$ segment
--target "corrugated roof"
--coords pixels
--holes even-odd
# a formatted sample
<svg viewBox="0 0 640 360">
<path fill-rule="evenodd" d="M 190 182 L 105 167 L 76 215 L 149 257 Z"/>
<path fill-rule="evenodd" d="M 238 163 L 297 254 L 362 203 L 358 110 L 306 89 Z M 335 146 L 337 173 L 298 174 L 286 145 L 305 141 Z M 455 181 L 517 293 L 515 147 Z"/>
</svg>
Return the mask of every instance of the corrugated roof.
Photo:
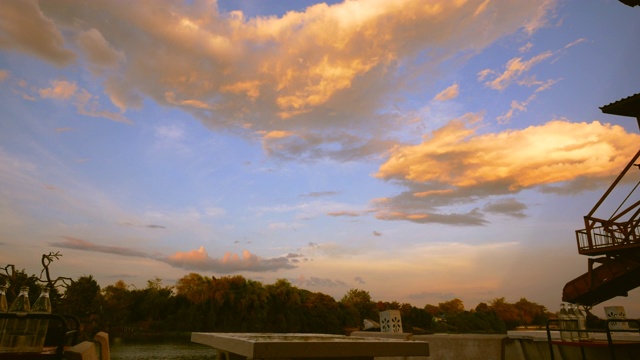
<svg viewBox="0 0 640 360">
<path fill-rule="evenodd" d="M 600 107 L 601 111 L 608 114 L 633 117 L 640 118 L 640 93 L 638 93 L 619 100 L 604 106 Z"/>
<path fill-rule="evenodd" d="M 621 2 L 627 5 L 632 7 L 636 6 L 640 6 L 640 0 L 618 0 Z"/>
</svg>

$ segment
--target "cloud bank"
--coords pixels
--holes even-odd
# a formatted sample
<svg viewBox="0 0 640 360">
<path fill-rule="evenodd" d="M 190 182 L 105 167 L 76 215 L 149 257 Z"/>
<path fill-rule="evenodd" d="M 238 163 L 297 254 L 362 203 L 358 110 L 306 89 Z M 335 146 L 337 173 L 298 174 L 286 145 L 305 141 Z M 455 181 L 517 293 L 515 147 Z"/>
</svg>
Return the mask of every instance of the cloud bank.
<svg viewBox="0 0 640 360">
<path fill-rule="evenodd" d="M 131 248 L 99 245 L 85 240 L 72 237 L 64 236 L 61 241 L 51 243 L 48 245 L 63 248 L 111 254 L 123 256 L 148 258 L 162 262 L 177 268 L 193 271 L 202 271 L 223 274 L 242 272 L 267 272 L 295 268 L 295 261 L 303 255 L 297 254 L 290 254 L 280 257 L 265 259 L 244 250 L 241 256 L 228 252 L 220 258 L 211 258 L 203 246 L 198 249 L 185 252 L 177 252 L 169 256 L 158 255 Z"/>
</svg>

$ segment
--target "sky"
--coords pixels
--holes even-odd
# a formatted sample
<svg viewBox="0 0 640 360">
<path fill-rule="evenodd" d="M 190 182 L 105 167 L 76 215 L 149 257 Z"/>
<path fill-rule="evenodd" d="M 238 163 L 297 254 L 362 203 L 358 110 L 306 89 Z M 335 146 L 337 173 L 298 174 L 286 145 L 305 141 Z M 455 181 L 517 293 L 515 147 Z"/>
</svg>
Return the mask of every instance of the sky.
<svg viewBox="0 0 640 360">
<path fill-rule="evenodd" d="M 640 92 L 639 47 L 635 34 L 640 33 L 640 11 L 615 0 L 354 0 L 328 2 L 247 0 L 171 1 L 5 1 L 0 2 L 0 262 L 39 275 L 41 255 L 56 251 L 63 255 L 51 265 L 52 276 L 93 276 L 103 288 L 120 280 L 136 288 L 145 288 L 148 280 L 159 278 L 167 287 L 191 272 L 217 277 L 238 275 L 267 284 L 286 278 L 295 286 L 340 298 L 353 288 L 368 290 L 373 300 L 406 302 L 419 307 L 460 298 L 468 309 L 500 297 L 514 303 L 523 297 L 557 312 L 564 284 L 587 271 L 587 257 L 577 254 L 575 230 L 584 228 L 584 217 L 639 148 L 640 135 L 636 119 L 603 114 L 599 107 Z M 630 316 L 640 317 L 640 289 L 596 306 L 593 313 L 604 317 L 603 306 L 622 305 Z M 604 206 L 603 218 L 609 216 L 613 205 Z"/>
</svg>

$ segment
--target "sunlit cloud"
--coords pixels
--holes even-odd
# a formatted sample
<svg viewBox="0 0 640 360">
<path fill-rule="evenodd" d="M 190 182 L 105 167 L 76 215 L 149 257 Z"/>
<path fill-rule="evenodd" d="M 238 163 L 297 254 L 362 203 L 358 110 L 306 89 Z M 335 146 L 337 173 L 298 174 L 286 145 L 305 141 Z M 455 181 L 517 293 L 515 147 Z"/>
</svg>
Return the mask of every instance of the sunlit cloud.
<svg viewBox="0 0 640 360">
<path fill-rule="evenodd" d="M 555 17 L 556 1 L 552 0 L 547 0 L 540 4 L 536 10 L 533 18 L 524 25 L 524 30 L 529 36 L 536 32 L 540 29 L 545 27 L 549 25 L 549 20 Z"/>
<path fill-rule="evenodd" d="M 585 38 L 580 38 L 575 41 L 568 44 L 563 48 L 566 49 L 567 49 L 574 46 L 587 41 L 587 39 Z"/>
<path fill-rule="evenodd" d="M 52 81 L 50 88 L 43 88 L 38 91 L 40 97 L 45 98 L 50 98 L 60 100 L 67 100 L 71 98 L 76 92 L 78 88 L 75 82 L 59 81 Z"/>
<path fill-rule="evenodd" d="M 87 116 L 105 118 L 114 121 L 129 124 L 133 124 L 133 122 L 120 113 L 110 111 L 102 109 L 95 96 L 85 89 L 79 87 L 76 83 L 62 80 L 53 80 L 50 87 L 36 89 L 35 92 L 40 98 L 47 99 L 51 99 L 59 101 L 69 101 L 75 106 L 78 113 Z M 36 100 L 32 96 L 31 100 Z"/>
<path fill-rule="evenodd" d="M 378 199 L 374 205 L 377 209 L 376 218 L 388 220 L 405 220 L 420 223 L 437 222 L 441 223 L 479 225 L 487 222 L 481 207 L 471 205 L 482 198 L 517 193 L 525 189 L 544 189 L 548 186 L 561 183 L 572 183 L 574 191 L 584 184 L 607 181 L 621 169 L 636 150 L 640 137 L 635 134 L 628 133 L 621 127 L 598 122 L 586 123 L 573 123 L 563 120 L 555 120 L 548 123 L 519 130 L 510 130 L 499 133 L 476 134 L 479 124 L 476 116 L 468 116 L 452 121 L 434 132 L 419 145 L 396 147 L 375 176 L 382 179 L 397 181 L 410 190 L 391 198 Z M 501 202 L 487 205 L 483 211 L 492 212 L 511 206 L 518 213 L 519 204 Z M 470 205 L 469 212 L 446 212 L 446 206 L 451 203 Z"/>
<path fill-rule="evenodd" d="M 445 101 L 450 100 L 456 98 L 459 94 L 459 86 L 457 83 L 450 86 L 435 96 L 434 99 L 438 101 Z"/>
<path fill-rule="evenodd" d="M 2 82 L 9 78 L 10 74 L 11 73 L 7 70 L 0 70 L 0 82 Z"/>
<path fill-rule="evenodd" d="M 36 2 L 24 1 L 1 1 L 0 6 L 0 31 L 3 35 L 0 41 L 0 49 L 13 49 L 37 56 L 58 66 L 67 65 L 75 61 L 76 56 L 72 51 L 65 48 L 63 35 L 52 20 L 44 15 Z"/>
<path fill-rule="evenodd" d="M 125 57 L 123 53 L 116 50 L 112 47 L 97 29 L 92 28 L 78 34 L 76 41 L 77 45 L 83 52 L 86 58 L 92 65 L 100 67 L 112 67 L 125 60 Z"/>
<path fill-rule="evenodd" d="M 486 81 L 484 85 L 490 88 L 501 91 L 505 89 L 533 67 L 533 66 L 546 59 L 550 58 L 554 54 L 550 51 L 548 51 L 532 57 L 534 58 L 523 61 L 523 58 L 517 57 L 509 60 L 505 66 L 505 70 L 501 73 L 488 69 L 483 70 L 478 73 L 478 81 L 484 81 L 488 76 L 495 75 L 492 80 Z"/>
<path fill-rule="evenodd" d="M 244 250 L 241 255 L 228 252 L 224 254 L 222 258 L 216 259 L 210 257 L 203 246 L 198 249 L 187 252 L 178 252 L 162 260 L 163 261 L 173 266 L 191 270 L 222 272 L 230 272 L 247 271 L 256 272 L 275 271 L 281 269 L 290 269 L 295 267 L 288 256 L 268 259 L 261 258 L 256 255 Z"/>
<path fill-rule="evenodd" d="M 215 6 L 158 2 L 151 17 L 145 3 L 133 3 L 126 8 L 110 2 L 91 2 L 79 7 L 48 3 L 4 4 L 3 23 L 16 29 L 27 29 L 21 19 L 36 19 L 40 30 L 29 33 L 38 35 L 30 38 L 21 32 L 12 33 L 9 49 L 34 52 L 42 59 L 62 65 L 71 63 L 78 55 L 64 47 L 65 43 L 75 44 L 85 66 L 103 83 L 105 93 L 120 113 L 98 108 L 94 97 L 78 89 L 77 108 L 81 114 L 130 123 L 123 113 L 129 109 L 141 107 L 145 98 L 190 112 L 211 129 L 231 129 L 254 134 L 262 131 L 265 151 L 270 155 L 294 159 L 316 159 L 329 158 L 345 161 L 379 155 L 393 146 L 393 139 L 379 137 L 395 126 L 394 116 L 385 113 L 399 84 L 417 75 L 403 71 L 425 54 L 429 54 L 427 67 L 433 69 L 457 54 L 479 51 L 500 38 L 525 27 L 531 34 L 553 13 L 554 1 L 536 0 L 518 4 L 505 0 L 435 1 L 427 4 L 419 0 L 396 1 L 364 0 L 327 5 L 318 3 L 302 12 L 291 11 L 280 17 L 246 17 L 240 12 L 220 13 Z M 456 86 L 437 96 L 441 100 L 454 98 Z M 358 131 L 347 131 L 346 123 L 353 129 L 359 124 L 369 124 Z M 505 79 L 496 81 L 501 85 L 509 80 Z"/>
<path fill-rule="evenodd" d="M 280 257 L 267 259 L 263 258 L 244 250 L 241 255 L 228 252 L 218 259 L 210 257 L 207 251 L 202 246 L 198 249 L 185 252 L 177 252 L 169 256 L 163 256 L 127 247 L 108 246 L 100 245 L 81 239 L 68 236 L 64 236 L 61 241 L 55 242 L 51 242 L 50 245 L 55 247 L 110 254 L 122 256 L 147 258 L 159 261 L 170 265 L 179 268 L 196 271 L 207 271 L 221 273 L 238 272 L 242 271 L 259 272 L 276 271 L 280 269 L 289 269 L 296 268 L 292 260 L 303 256 L 299 254 L 290 254 Z"/>
<path fill-rule="evenodd" d="M 360 213 L 351 211 L 336 211 L 334 212 L 328 212 L 327 215 L 329 216 L 338 217 L 343 216 L 352 217 L 356 217 L 361 215 Z"/>
</svg>

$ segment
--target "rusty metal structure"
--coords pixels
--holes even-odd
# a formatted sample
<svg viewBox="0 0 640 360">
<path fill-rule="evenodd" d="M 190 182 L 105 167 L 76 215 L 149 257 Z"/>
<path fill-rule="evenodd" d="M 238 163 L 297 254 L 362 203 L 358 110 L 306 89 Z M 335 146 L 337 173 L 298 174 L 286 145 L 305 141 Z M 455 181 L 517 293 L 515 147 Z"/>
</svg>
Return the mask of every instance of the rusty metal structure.
<svg viewBox="0 0 640 360">
<path fill-rule="evenodd" d="M 640 149 L 599 200 L 594 207 L 584 218 L 585 228 L 576 231 L 576 239 L 579 254 L 588 256 L 588 272 L 570 281 L 564 286 L 562 300 L 566 302 L 587 306 L 593 306 L 618 296 L 627 296 L 629 291 L 640 286 L 640 166 L 637 162 L 640 157 Z M 606 114 L 635 117 L 640 128 L 640 93 L 604 106 L 600 108 Z M 602 205 L 621 184 L 632 184 L 635 180 L 635 185 L 609 218 L 605 219 L 596 217 L 596 212 Z"/>
</svg>

